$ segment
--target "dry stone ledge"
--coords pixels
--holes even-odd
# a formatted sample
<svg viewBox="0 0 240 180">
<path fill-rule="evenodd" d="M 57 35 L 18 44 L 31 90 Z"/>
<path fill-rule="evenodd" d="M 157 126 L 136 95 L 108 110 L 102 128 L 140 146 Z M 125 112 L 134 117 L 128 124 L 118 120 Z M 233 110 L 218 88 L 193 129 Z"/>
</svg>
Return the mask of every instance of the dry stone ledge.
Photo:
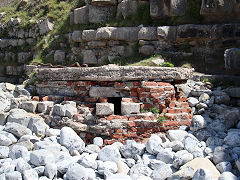
<svg viewBox="0 0 240 180">
<path fill-rule="evenodd" d="M 176 80 L 184 80 L 191 79 L 193 75 L 193 69 L 181 68 L 157 67 L 132 66 L 125 66 L 107 65 L 109 66 L 75 68 L 76 67 L 58 68 L 41 68 L 35 69 L 36 74 L 36 78 L 41 81 L 73 81 L 77 80 L 108 81 L 123 81 L 132 80 L 153 79 L 158 79 L 167 80 L 171 79 Z"/>
</svg>

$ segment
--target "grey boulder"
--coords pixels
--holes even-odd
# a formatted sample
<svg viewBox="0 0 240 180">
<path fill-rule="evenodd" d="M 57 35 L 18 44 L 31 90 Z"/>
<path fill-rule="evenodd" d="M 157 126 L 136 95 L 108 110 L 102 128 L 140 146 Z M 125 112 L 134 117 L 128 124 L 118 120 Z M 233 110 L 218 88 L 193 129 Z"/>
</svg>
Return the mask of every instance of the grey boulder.
<svg viewBox="0 0 240 180">
<path fill-rule="evenodd" d="M 170 165 L 164 164 L 162 165 L 157 168 L 153 170 L 151 177 L 152 178 L 155 180 L 164 180 L 171 176 L 172 174 L 173 173 L 171 167 L 170 169 Z"/>
<path fill-rule="evenodd" d="M 38 180 L 38 173 L 33 169 L 28 169 L 30 170 L 25 170 L 23 173 L 23 179 L 26 180 Z"/>
<path fill-rule="evenodd" d="M 187 151 L 186 150 L 182 150 L 177 152 L 176 152 L 174 156 L 173 166 L 177 169 L 181 166 L 185 164 L 193 159 L 193 155 Z"/>
<path fill-rule="evenodd" d="M 152 171 L 148 166 L 141 163 L 134 165 L 130 170 L 130 174 L 131 176 L 135 174 L 146 176 L 151 176 L 152 172 Z"/>
<path fill-rule="evenodd" d="M 29 161 L 30 157 L 30 153 L 29 153 L 27 148 L 23 146 L 18 145 L 14 145 L 14 147 L 13 145 L 9 153 L 9 157 L 12 159 L 16 159 L 21 158 L 26 159 L 24 160 Z"/>
<path fill-rule="evenodd" d="M 136 143 L 135 141 L 131 140 L 127 140 L 126 143 L 126 145 L 125 145 L 121 147 L 120 146 L 120 151 L 123 156 L 123 157 L 128 158 L 133 158 L 137 155 L 141 155 L 140 156 L 144 153 L 145 147 L 145 145 L 144 144 Z"/>
<path fill-rule="evenodd" d="M 151 136 L 147 142 L 146 145 L 146 151 L 149 152 L 149 153 L 154 155 L 157 154 L 163 150 L 162 144 L 162 140 L 159 136 L 155 135 L 151 135 Z"/>
<path fill-rule="evenodd" d="M 183 142 L 183 141 L 188 134 L 186 131 L 182 130 L 169 130 L 167 133 L 167 137 L 171 140 L 169 141 L 173 141 L 177 140 Z"/>
<path fill-rule="evenodd" d="M 69 127 L 64 127 L 61 129 L 60 136 L 60 144 L 66 147 L 70 152 L 71 153 L 73 153 L 74 150 L 76 150 L 80 153 L 83 152 L 84 148 L 85 148 L 85 144 L 82 139 L 78 136 L 74 130 Z"/>
<path fill-rule="evenodd" d="M 16 170 L 21 173 L 22 173 L 26 170 L 33 169 L 31 167 L 24 159 L 20 158 L 18 160 L 17 158 Z"/>
<path fill-rule="evenodd" d="M 30 163 L 36 166 L 40 166 L 45 165 L 50 163 L 54 163 L 55 162 L 55 158 L 53 154 L 49 151 L 48 150 L 40 149 L 41 150 L 36 150 L 31 152 L 30 155 Z"/>
<path fill-rule="evenodd" d="M 217 164 L 216 167 L 221 173 L 228 171 L 231 172 L 232 168 L 232 166 L 230 162 L 221 162 Z"/>
<path fill-rule="evenodd" d="M 7 122 L 13 122 L 18 123 L 26 127 L 27 127 L 30 119 L 29 118 L 28 114 L 25 110 L 21 109 L 12 109 L 9 113 L 9 115 L 7 119 Z"/>
<path fill-rule="evenodd" d="M 220 147 L 215 148 L 213 155 L 213 161 L 216 165 L 217 164 L 221 162 L 230 161 L 232 160 L 230 153 L 230 152 L 229 150 L 219 146 Z"/>
<path fill-rule="evenodd" d="M 103 146 L 103 139 L 100 137 L 95 137 L 93 140 L 93 144 L 100 146 L 99 147 Z"/>
<path fill-rule="evenodd" d="M 99 160 L 104 161 L 111 161 L 116 162 L 120 160 L 121 156 L 121 155 L 118 148 L 117 147 L 112 145 L 107 145 L 109 146 L 104 146 L 106 147 L 102 148 L 98 155 Z"/>
<path fill-rule="evenodd" d="M 232 173 L 230 172 L 223 172 L 218 179 L 219 180 L 239 180 L 239 178 Z"/>
<path fill-rule="evenodd" d="M 117 164 L 115 162 L 109 161 L 101 162 L 103 161 L 98 161 L 98 173 L 101 174 L 105 174 L 105 172 L 108 172 L 114 174 L 117 172 L 118 168 Z"/>
<path fill-rule="evenodd" d="M 72 163 L 69 167 L 66 173 L 66 178 L 70 180 L 81 180 L 86 179 L 86 180 L 88 179 L 88 175 L 86 171 L 86 168 L 85 168 L 79 164 L 77 163 Z"/>
<path fill-rule="evenodd" d="M 38 141 L 40 142 L 36 142 L 34 145 L 34 149 L 36 150 L 43 149 L 54 151 L 60 151 L 61 149 L 61 145 L 56 142 L 46 141 Z"/>
<path fill-rule="evenodd" d="M 198 99 L 193 97 L 189 97 L 188 100 L 189 105 L 192 107 L 196 106 L 199 102 L 199 100 Z"/>
<path fill-rule="evenodd" d="M 228 132 L 228 133 L 224 140 L 225 144 L 226 144 L 232 147 L 236 147 L 240 146 L 240 129 L 230 129 Z"/>
<path fill-rule="evenodd" d="M 80 160 L 79 164 L 86 168 L 88 168 L 97 169 L 98 165 L 97 166 L 97 161 L 92 157 L 90 155 L 86 155 Z"/>
<path fill-rule="evenodd" d="M 173 152 L 169 149 L 163 149 L 162 151 L 158 153 L 156 159 L 161 161 L 167 164 L 171 164 L 173 162 L 174 158 L 174 152 Z"/>
<path fill-rule="evenodd" d="M 11 139 L 10 139 L 4 135 L 2 134 L 0 134 L 0 146 L 8 146 L 12 144 L 12 143 Z"/>
<path fill-rule="evenodd" d="M 115 174 L 114 174 L 107 178 L 107 180 L 117 180 L 115 179 L 120 180 L 132 180 L 131 177 L 125 174 L 119 173 Z"/>
<path fill-rule="evenodd" d="M 32 134 L 31 130 L 24 126 L 20 124 L 16 123 L 13 122 L 13 123 L 8 122 L 6 125 L 4 130 L 13 134 L 19 138 L 24 135 L 28 135 Z"/>
<path fill-rule="evenodd" d="M 206 126 L 206 123 L 204 119 L 201 115 L 194 115 L 191 122 L 190 129 L 192 131 L 196 131 L 202 129 Z"/>
<path fill-rule="evenodd" d="M 50 179 L 53 179 L 57 174 L 57 168 L 56 164 L 50 163 L 46 165 L 44 171 L 44 175 Z"/>
<path fill-rule="evenodd" d="M 5 176 L 6 180 L 22 180 L 22 176 L 20 172 L 16 171 L 12 171 L 14 172 L 9 172 L 5 174 Z"/>
<path fill-rule="evenodd" d="M 9 147 L 5 146 L 0 146 L 0 159 L 7 158 L 9 155 Z"/>
<path fill-rule="evenodd" d="M 27 127 L 32 130 L 32 132 L 36 134 L 39 137 L 44 137 L 46 133 L 46 130 L 50 128 L 49 127 L 45 122 L 44 119 L 40 118 L 31 118 L 30 120 L 31 126 Z"/>
</svg>

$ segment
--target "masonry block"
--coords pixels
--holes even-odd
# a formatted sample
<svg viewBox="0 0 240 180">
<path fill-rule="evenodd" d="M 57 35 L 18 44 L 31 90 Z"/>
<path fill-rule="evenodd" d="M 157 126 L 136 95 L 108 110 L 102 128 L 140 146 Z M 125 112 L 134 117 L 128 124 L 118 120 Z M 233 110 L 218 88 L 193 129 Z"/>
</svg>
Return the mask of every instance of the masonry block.
<svg viewBox="0 0 240 180">
<path fill-rule="evenodd" d="M 96 103 L 96 115 L 110 115 L 114 113 L 114 104 L 110 103 Z"/>
<path fill-rule="evenodd" d="M 40 113 L 45 113 L 48 109 L 53 107 L 54 103 L 53 101 L 42 101 L 44 102 L 39 102 L 37 106 L 37 111 Z"/>
<path fill-rule="evenodd" d="M 36 101 L 28 101 L 24 102 L 21 104 L 21 108 L 29 112 L 35 112 L 35 111 L 37 107 L 38 102 Z"/>
<path fill-rule="evenodd" d="M 89 91 L 89 96 L 92 97 L 122 97 L 126 96 L 126 92 L 124 91 L 122 91 L 112 87 L 91 87 Z"/>
<path fill-rule="evenodd" d="M 133 103 L 125 102 L 121 102 L 121 111 L 122 115 L 136 114 L 140 113 L 140 103 Z"/>
</svg>

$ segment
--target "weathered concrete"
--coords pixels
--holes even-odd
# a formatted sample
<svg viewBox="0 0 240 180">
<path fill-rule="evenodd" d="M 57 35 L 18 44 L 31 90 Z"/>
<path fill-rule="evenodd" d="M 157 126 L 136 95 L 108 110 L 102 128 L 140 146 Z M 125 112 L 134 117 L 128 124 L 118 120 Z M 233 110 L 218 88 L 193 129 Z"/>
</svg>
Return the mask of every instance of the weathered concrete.
<svg viewBox="0 0 240 180">
<path fill-rule="evenodd" d="M 182 68 L 157 67 L 130 66 L 123 66 L 109 65 L 107 66 L 96 67 L 70 68 L 71 67 L 63 68 L 41 68 L 35 69 L 37 79 L 43 81 L 45 80 L 50 81 L 67 81 L 82 80 L 105 81 L 122 81 L 130 80 L 153 79 L 159 79 L 166 80 L 170 79 L 177 80 L 186 80 L 192 78 L 193 71 L 192 69 Z"/>
</svg>

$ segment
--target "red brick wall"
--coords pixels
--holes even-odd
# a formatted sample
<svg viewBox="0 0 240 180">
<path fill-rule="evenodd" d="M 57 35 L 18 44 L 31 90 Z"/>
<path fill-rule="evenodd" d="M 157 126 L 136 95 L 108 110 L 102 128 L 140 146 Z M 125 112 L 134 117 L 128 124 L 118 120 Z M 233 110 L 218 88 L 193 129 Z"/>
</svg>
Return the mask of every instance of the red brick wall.
<svg viewBox="0 0 240 180">
<path fill-rule="evenodd" d="M 105 82 L 85 81 L 69 82 L 63 81 L 57 83 L 58 88 L 65 88 L 73 90 L 76 96 L 72 96 L 62 97 L 62 100 L 71 100 L 76 101 L 82 105 L 88 107 L 95 108 L 95 104 L 101 102 L 107 102 L 109 98 L 97 98 L 89 97 L 89 91 L 92 86 L 112 87 L 119 88 L 128 87 L 129 91 L 129 95 L 121 99 L 126 102 L 131 102 L 142 103 L 141 109 L 148 109 L 154 107 L 159 107 L 161 114 L 159 115 L 164 117 L 162 123 L 156 122 L 156 115 L 148 116 L 139 116 L 139 115 L 128 117 L 126 116 L 112 115 L 104 117 L 105 116 L 99 116 L 99 121 L 104 120 L 112 121 L 125 120 L 126 122 L 121 129 L 110 129 L 109 132 L 110 136 L 108 140 L 104 140 L 106 144 L 110 144 L 116 141 L 125 142 L 126 139 L 133 139 L 137 141 L 141 141 L 146 138 L 150 137 L 151 133 L 164 132 L 170 129 L 175 129 L 182 125 L 189 125 L 192 118 L 191 109 L 188 104 L 186 96 L 185 98 L 182 92 L 179 92 L 175 89 L 173 84 L 167 82 L 147 81 L 116 82 Z M 58 97 L 50 96 L 40 97 L 40 100 L 57 100 Z M 94 134 L 86 133 L 85 137 L 87 141 L 91 141 L 93 137 L 98 134 Z M 50 86 L 52 82 L 44 82 L 40 85 Z"/>
</svg>

